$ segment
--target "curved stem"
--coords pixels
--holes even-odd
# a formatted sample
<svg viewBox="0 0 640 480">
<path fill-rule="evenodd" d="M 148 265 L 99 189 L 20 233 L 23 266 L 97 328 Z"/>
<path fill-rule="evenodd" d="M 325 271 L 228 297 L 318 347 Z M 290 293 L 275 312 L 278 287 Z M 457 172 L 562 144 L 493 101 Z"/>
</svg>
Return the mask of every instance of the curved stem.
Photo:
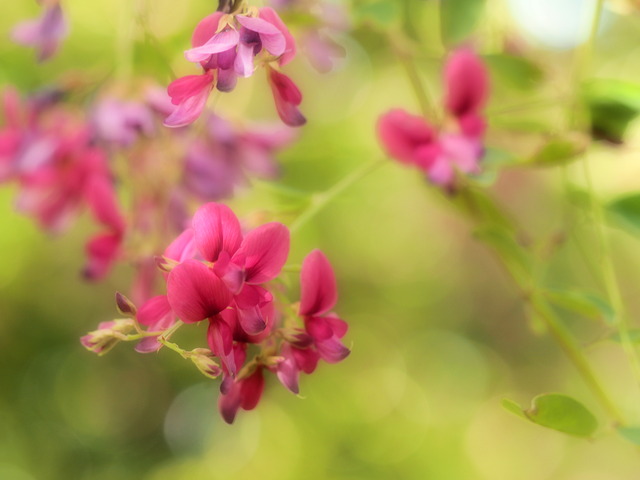
<svg viewBox="0 0 640 480">
<path fill-rule="evenodd" d="M 290 226 L 291 233 L 296 232 L 324 208 L 329 203 L 345 190 L 372 172 L 388 160 L 386 159 L 379 159 L 362 166 L 347 176 L 323 193 L 314 194 L 310 205 Z"/>
</svg>

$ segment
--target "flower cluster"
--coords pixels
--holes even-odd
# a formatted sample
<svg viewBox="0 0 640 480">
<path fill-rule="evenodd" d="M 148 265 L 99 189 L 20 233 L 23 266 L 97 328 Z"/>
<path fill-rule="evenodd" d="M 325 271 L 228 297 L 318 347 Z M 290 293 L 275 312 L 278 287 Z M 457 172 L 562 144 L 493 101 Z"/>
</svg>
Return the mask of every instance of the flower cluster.
<svg viewBox="0 0 640 480">
<path fill-rule="evenodd" d="M 186 59 L 201 66 L 204 72 L 199 75 L 190 75 L 179 78 L 169 85 L 168 92 L 176 109 L 165 119 L 165 125 L 171 127 L 181 127 L 192 123 L 200 116 L 213 89 L 228 93 L 235 88 L 238 77 L 250 77 L 254 72 L 257 64 L 264 65 L 279 116 L 286 125 L 293 126 L 302 126 L 306 121 L 298 108 L 302 100 L 301 92 L 289 77 L 280 72 L 279 68 L 290 62 L 295 55 L 296 49 L 294 39 L 276 12 L 268 7 L 258 9 L 243 7 L 242 11 L 228 14 L 216 11 L 199 22 L 192 35 L 192 48 L 185 52 Z"/>
<path fill-rule="evenodd" d="M 141 340 L 136 349 L 141 352 L 153 352 L 167 344 L 192 361 L 209 377 L 223 376 L 220 389 L 219 408 L 224 421 L 232 423 L 239 409 L 252 410 L 259 402 L 264 386 L 264 372 L 274 372 L 285 387 L 297 394 L 300 372 L 313 373 L 320 359 L 330 363 L 340 362 L 350 353 L 341 340 L 347 330 L 347 324 L 331 312 L 337 301 L 336 281 L 332 268 L 324 254 L 317 250 L 310 253 L 303 262 L 301 273 L 301 295 L 298 309 L 279 299 L 285 294 L 273 285 L 288 258 L 290 239 L 287 227 L 277 222 L 268 223 L 244 233 L 237 217 L 227 206 L 217 203 L 208 203 L 198 209 L 192 220 L 192 225 L 172 242 L 157 262 L 166 282 L 166 294 L 150 298 L 138 309 L 122 295 L 117 295 L 119 311 L 132 319 L 102 323 L 97 330 L 83 337 L 82 342 L 87 348 L 97 353 L 104 353 L 119 340 Z M 206 321 L 208 349 L 183 350 L 166 340 L 182 324 L 195 324 Z M 138 333 L 130 334 L 136 328 Z"/>
<path fill-rule="evenodd" d="M 37 53 L 37 57 L 40 62 L 47 60 L 55 54 L 58 48 L 60 43 L 68 33 L 68 27 L 59 0 L 45 0 L 41 16 L 36 19 L 25 21 L 15 26 L 12 32 L 12 38 L 15 42 L 25 46 L 33 47 Z"/>
<path fill-rule="evenodd" d="M 483 135 L 486 126 L 482 111 L 489 92 L 489 81 L 486 69 L 481 61 L 473 51 L 465 48 L 455 51 L 447 61 L 444 78 L 447 91 L 443 104 L 449 121 L 444 128 L 435 128 L 422 117 L 410 114 L 401 109 L 394 109 L 381 116 L 378 122 L 378 135 L 385 149 L 389 155 L 402 163 L 415 166 L 424 171 L 432 182 L 447 188 L 453 188 L 456 170 L 465 173 L 479 173 L 480 168 L 479 163 L 483 154 Z"/>
<path fill-rule="evenodd" d="M 89 240 L 86 246 L 88 261 L 85 272 L 88 279 L 98 279 L 104 277 L 117 257 L 125 230 L 125 223 L 116 199 L 112 178 L 105 153 L 93 145 L 91 129 L 69 111 L 56 104 L 57 92 L 46 92 L 23 103 L 15 90 L 9 89 L 4 91 L 2 108 L 5 124 L 0 130 L 0 181 L 15 181 L 20 187 L 16 204 L 19 210 L 35 217 L 44 229 L 55 232 L 63 230 L 72 218 L 84 207 L 88 207 L 94 218 L 104 230 Z"/>
</svg>

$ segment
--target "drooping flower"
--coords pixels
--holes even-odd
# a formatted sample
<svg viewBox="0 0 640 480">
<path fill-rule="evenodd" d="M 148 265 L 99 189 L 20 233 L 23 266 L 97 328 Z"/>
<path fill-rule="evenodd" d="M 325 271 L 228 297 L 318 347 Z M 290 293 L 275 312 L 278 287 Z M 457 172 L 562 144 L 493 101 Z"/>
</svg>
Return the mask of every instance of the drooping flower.
<svg viewBox="0 0 640 480">
<path fill-rule="evenodd" d="M 178 79 L 171 84 L 169 93 L 178 109 L 167 118 L 164 125 L 172 127 L 184 126 L 196 120 L 202 111 L 209 93 L 214 87 L 223 92 L 229 92 L 235 88 L 238 77 L 251 77 L 258 65 L 262 64 L 272 71 L 272 65 L 284 66 L 292 60 L 296 52 L 295 41 L 276 12 L 268 7 L 258 9 L 246 8 L 232 14 L 216 12 L 202 19 L 196 27 L 191 40 L 192 48 L 184 52 L 186 60 L 199 64 L 212 81 L 206 83 L 206 91 L 203 80 L 198 83 L 194 75 Z M 276 75 L 269 73 L 269 81 L 274 90 L 274 85 L 279 87 L 274 94 L 279 115 L 289 126 L 301 126 L 304 122 L 304 117 L 298 112 L 294 114 L 302 99 L 300 92 L 290 79 L 282 74 Z M 185 98 L 191 99 L 189 105 L 185 104 Z M 180 94 L 184 90 L 188 90 L 188 95 Z"/>
<path fill-rule="evenodd" d="M 168 88 L 168 93 L 171 98 L 172 104 L 177 106 L 173 112 L 165 119 L 164 124 L 169 127 L 182 127 L 194 122 L 202 113 L 214 84 L 214 78 L 211 73 L 207 72 L 201 75 L 191 75 L 179 78 L 171 83 Z"/>
</svg>

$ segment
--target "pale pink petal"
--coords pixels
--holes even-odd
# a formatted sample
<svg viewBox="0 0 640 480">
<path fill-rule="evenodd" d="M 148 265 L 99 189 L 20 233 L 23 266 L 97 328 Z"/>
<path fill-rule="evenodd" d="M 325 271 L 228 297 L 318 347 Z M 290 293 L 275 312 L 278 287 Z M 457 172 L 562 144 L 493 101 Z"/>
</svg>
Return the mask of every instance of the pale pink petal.
<svg viewBox="0 0 640 480">
<path fill-rule="evenodd" d="M 247 283 L 260 284 L 271 280 L 277 276 L 287 260 L 290 246 L 290 234 L 288 229 L 285 225 L 275 222 L 263 225 L 249 232 L 245 237 L 237 253 L 244 257 L 245 280 Z"/>
<path fill-rule="evenodd" d="M 321 358 L 328 363 L 337 363 L 343 360 L 350 354 L 350 350 L 342 344 L 342 342 L 335 336 L 329 339 L 318 342 L 316 342 L 316 347 Z"/>
<path fill-rule="evenodd" d="M 215 35 L 218 28 L 220 19 L 224 14 L 221 12 L 214 12 L 199 22 L 194 31 L 192 36 L 191 43 L 193 47 L 197 47 L 207 43 L 208 40 Z"/>
<path fill-rule="evenodd" d="M 253 62 L 254 56 L 254 46 L 251 44 L 247 44 L 241 43 L 238 47 L 237 54 L 235 58 L 234 69 L 235 73 L 240 76 L 247 78 L 253 74 L 254 70 Z"/>
<path fill-rule="evenodd" d="M 167 295 L 169 303 L 176 314 L 181 320 L 187 323 L 197 322 L 216 315 L 230 304 L 232 295 L 221 279 L 209 268 L 197 260 L 187 260 L 174 268 L 169 275 L 167 283 Z"/>
<path fill-rule="evenodd" d="M 236 20 L 244 27 L 259 34 L 269 34 L 267 35 L 281 34 L 280 30 L 276 26 L 262 18 L 252 17 L 241 15 L 236 15 Z"/>
<path fill-rule="evenodd" d="M 164 125 L 170 127 L 180 127 L 188 125 L 194 122 L 201 114 L 205 106 L 213 86 L 213 76 L 209 73 L 201 75 L 192 75 L 180 78 L 171 83 L 168 88 L 168 92 L 172 99 L 172 103 L 179 106 L 164 120 Z"/>
<path fill-rule="evenodd" d="M 280 354 L 284 357 L 284 360 L 277 365 L 277 376 L 282 385 L 284 386 L 293 393 L 297 395 L 299 392 L 299 369 L 291 351 L 289 345 L 284 345 Z"/>
<path fill-rule="evenodd" d="M 207 61 L 211 55 L 227 51 L 235 48 L 239 41 L 239 33 L 234 29 L 226 29 L 210 38 L 205 44 L 185 51 L 185 58 L 189 61 L 197 63 Z"/>
<path fill-rule="evenodd" d="M 283 52 L 278 61 L 279 65 L 283 66 L 290 62 L 294 57 L 296 53 L 296 47 L 294 38 L 289 31 L 276 12 L 272 8 L 266 7 L 259 9 L 259 17 L 275 26 L 283 36 L 285 40 L 285 47 Z"/>
<path fill-rule="evenodd" d="M 204 259 L 211 262 L 215 262 L 218 258 L 221 252 L 224 251 L 232 255 L 238 250 L 242 241 L 242 234 L 239 220 L 230 208 L 222 204 L 211 202 L 200 207 L 195 213 L 192 224 L 194 231 L 196 246 Z"/>
<path fill-rule="evenodd" d="M 337 291 L 335 275 L 331 266 L 325 255 L 319 250 L 314 250 L 303 260 L 301 275 L 301 298 L 299 314 L 303 316 L 317 316 L 327 312 L 333 308 L 337 301 Z"/>
</svg>

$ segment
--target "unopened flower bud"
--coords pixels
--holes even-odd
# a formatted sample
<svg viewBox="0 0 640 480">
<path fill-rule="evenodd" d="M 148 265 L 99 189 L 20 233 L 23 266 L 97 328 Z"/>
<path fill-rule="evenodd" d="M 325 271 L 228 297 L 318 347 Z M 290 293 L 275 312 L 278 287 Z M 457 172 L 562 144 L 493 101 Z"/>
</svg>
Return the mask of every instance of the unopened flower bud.
<svg viewBox="0 0 640 480">
<path fill-rule="evenodd" d="M 124 295 L 117 291 L 115 296 L 116 300 L 116 303 L 119 313 L 125 316 L 135 317 L 136 313 L 137 313 L 137 309 L 134 303 Z"/>
<path fill-rule="evenodd" d="M 214 379 L 218 377 L 222 374 L 222 370 L 218 364 L 213 359 L 215 357 L 210 350 L 202 348 L 197 348 L 189 352 L 189 357 L 199 370 L 206 376 Z"/>
<path fill-rule="evenodd" d="M 126 335 L 131 332 L 135 328 L 133 319 L 121 319 L 107 322 L 103 322 L 98 325 L 98 329 L 88 333 L 80 339 L 81 343 L 89 350 L 99 355 L 104 355 L 116 345 L 119 341 L 126 340 Z"/>
</svg>

